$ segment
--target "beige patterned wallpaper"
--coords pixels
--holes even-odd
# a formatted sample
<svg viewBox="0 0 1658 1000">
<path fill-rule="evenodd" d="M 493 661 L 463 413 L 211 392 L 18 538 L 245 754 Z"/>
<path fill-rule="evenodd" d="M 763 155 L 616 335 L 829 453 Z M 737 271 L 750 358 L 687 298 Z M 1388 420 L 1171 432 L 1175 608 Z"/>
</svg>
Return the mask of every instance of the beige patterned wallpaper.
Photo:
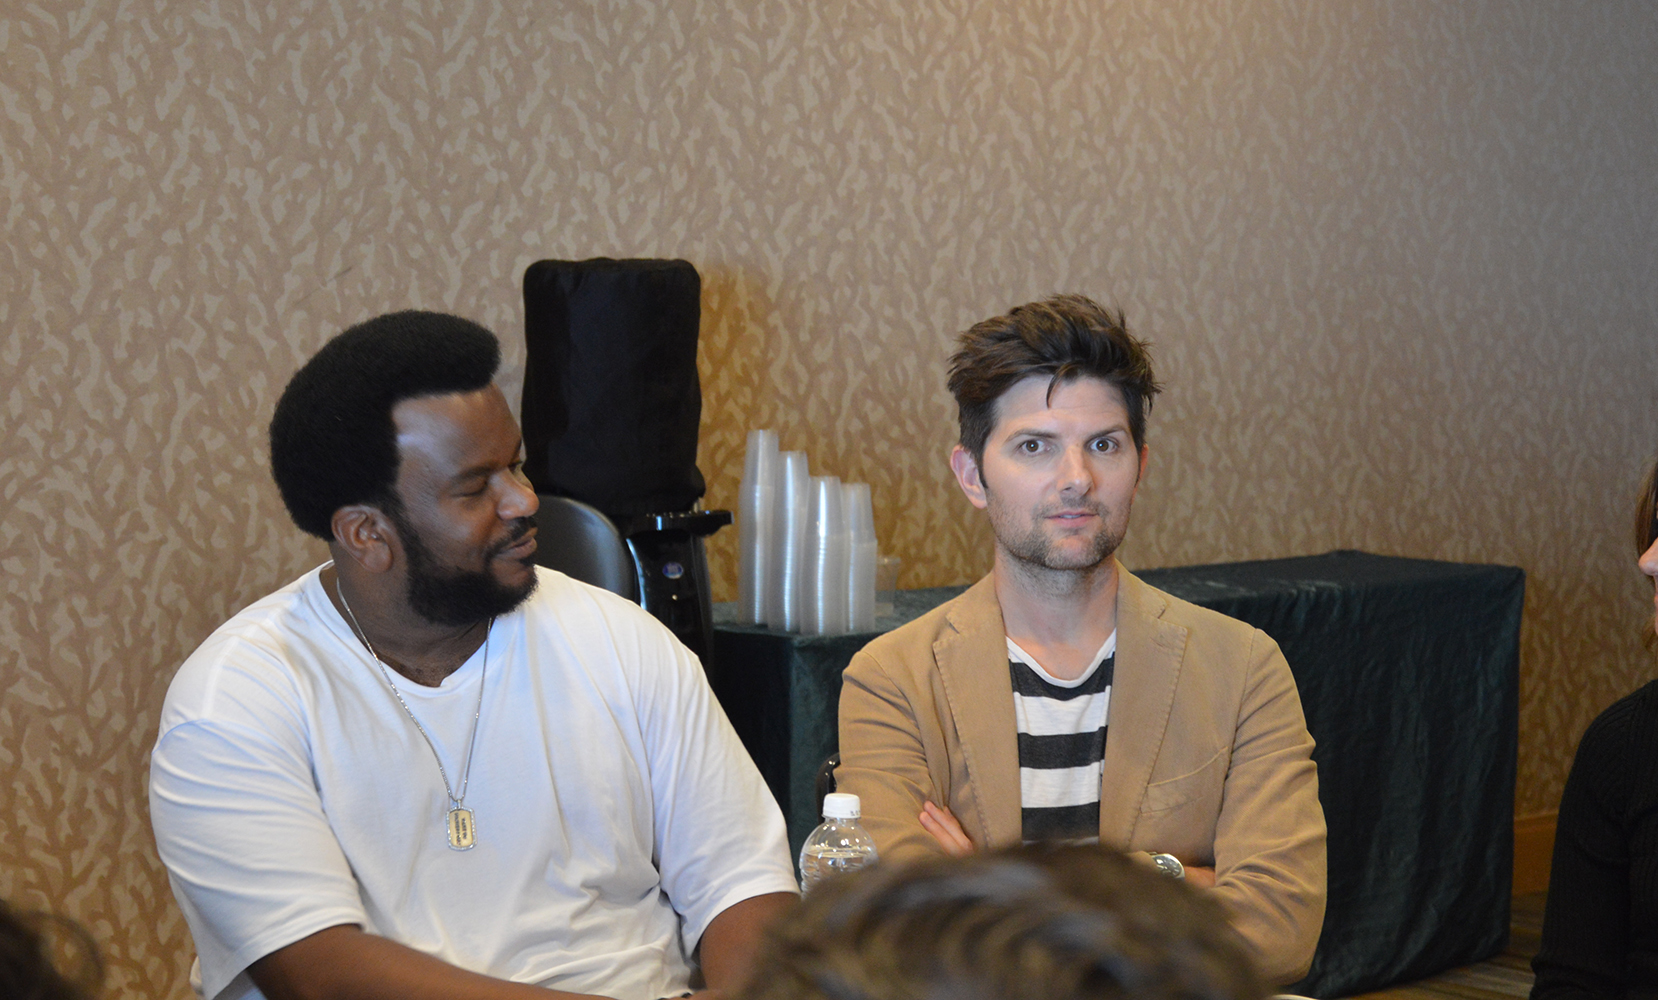
<svg viewBox="0 0 1658 1000">
<path fill-rule="evenodd" d="M 509 394 L 520 379 L 520 275 L 533 259 L 602 255 L 687 257 L 705 274 L 703 467 L 712 505 L 733 506 L 745 430 L 770 425 L 822 470 L 873 482 L 883 545 L 905 558 L 909 585 L 966 582 L 988 565 L 988 534 L 950 487 L 943 458 L 953 430 L 941 373 L 951 334 L 976 319 L 1059 289 L 1117 301 L 1154 347 L 1170 390 L 1152 418 L 1153 461 L 1125 556 L 1140 567 L 1302 554 L 1340 548 L 1522 565 L 1530 574 L 1524 642 L 1519 811 L 1552 809 L 1577 735 L 1597 709 L 1656 672 L 1637 635 L 1652 609 L 1624 537 L 1631 490 L 1658 443 L 1658 8 L 1639 2 L 1104 2 L 1100 0 L 610 2 L 33 0 L 0 12 L 0 570 L 0 768 L 0 893 L 86 922 L 109 951 L 114 996 L 182 996 L 191 947 L 150 843 L 144 796 L 146 756 L 167 679 L 185 654 L 223 618 L 322 557 L 286 521 L 267 475 L 261 433 L 278 390 L 302 358 L 343 325 L 394 307 L 448 308 L 491 324 L 510 341 Z M 714 546 L 722 594 L 732 591 L 732 532 Z"/>
</svg>

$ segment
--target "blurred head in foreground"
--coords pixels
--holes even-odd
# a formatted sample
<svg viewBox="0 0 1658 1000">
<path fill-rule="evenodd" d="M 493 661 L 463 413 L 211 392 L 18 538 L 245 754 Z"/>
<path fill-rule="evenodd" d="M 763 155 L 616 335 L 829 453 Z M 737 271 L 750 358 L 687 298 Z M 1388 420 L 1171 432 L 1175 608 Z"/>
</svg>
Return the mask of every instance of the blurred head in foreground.
<svg viewBox="0 0 1658 1000">
<path fill-rule="evenodd" d="M 12 1000 L 89 1000 L 98 995 L 103 971 L 95 946 L 85 931 L 72 921 L 42 913 L 19 913 L 0 901 L 0 996 Z"/>
<path fill-rule="evenodd" d="M 823 884 L 771 932 L 743 1000 L 1026 1000 L 1258 1000 L 1266 994 L 1217 906 L 1188 887 L 1101 847 L 1029 846 L 957 859 L 937 857 L 897 866 L 882 866 Z"/>
</svg>

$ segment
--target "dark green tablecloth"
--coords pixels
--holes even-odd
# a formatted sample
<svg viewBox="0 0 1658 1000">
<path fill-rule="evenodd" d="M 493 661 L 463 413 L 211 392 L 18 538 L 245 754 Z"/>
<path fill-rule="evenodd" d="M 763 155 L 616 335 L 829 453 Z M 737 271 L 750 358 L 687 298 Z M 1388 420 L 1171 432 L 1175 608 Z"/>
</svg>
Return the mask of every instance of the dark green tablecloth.
<svg viewBox="0 0 1658 1000">
<path fill-rule="evenodd" d="M 1329 828 L 1329 908 L 1310 976 L 1292 990 L 1312 996 L 1340 996 L 1426 975 L 1493 955 L 1507 941 L 1512 858 L 1512 815 L 1517 734 L 1517 668 L 1523 573 L 1518 569 L 1335 552 L 1320 556 L 1139 572 L 1142 579 L 1172 594 L 1257 625 L 1279 642 L 1297 679 L 1319 767 L 1320 795 Z M 795 851 L 816 822 L 814 780 L 819 764 L 835 750 L 840 674 L 854 652 L 877 634 L 897 627 L 961 592 L 960 587 L 900 592 L 896 616 L 878 621 L 876 633 L 833 637 L 804 637 L 733 625 L 732 606 L 717 607 L 713 684 L 724 707 L 784 809 Z"/>
</svg>

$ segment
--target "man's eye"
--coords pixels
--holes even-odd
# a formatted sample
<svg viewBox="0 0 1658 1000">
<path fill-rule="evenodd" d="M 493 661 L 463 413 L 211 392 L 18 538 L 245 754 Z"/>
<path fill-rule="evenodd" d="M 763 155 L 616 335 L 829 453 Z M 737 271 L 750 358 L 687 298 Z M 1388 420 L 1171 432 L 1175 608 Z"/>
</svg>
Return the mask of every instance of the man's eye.
<svg viewBox="0 0 1658 1000">
<path fill-rule="evenodd" d="M 1041 449 L 1041 442 L 1032 439 L 1023 441 L 1019 445 L 1019 450 L 1026 454 L 1037 454 Z"/>
<path fill-rule="evenodd" d="M 1116 450 L 1118 445 L 1114 438 L 1102 438 L 1094 440 L 1094 447 L 1097 452 L 1110 452 Z"/>
</svg>

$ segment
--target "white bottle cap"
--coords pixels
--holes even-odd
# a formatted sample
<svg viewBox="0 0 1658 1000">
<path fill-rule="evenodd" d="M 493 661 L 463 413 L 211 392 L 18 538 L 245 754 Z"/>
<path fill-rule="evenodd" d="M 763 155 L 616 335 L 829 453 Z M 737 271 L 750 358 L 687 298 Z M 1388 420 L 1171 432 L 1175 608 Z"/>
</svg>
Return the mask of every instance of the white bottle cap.
<svg viewBox="0 0 1658 1000">
<path fill-rule="evenodd" d="M 827 819 L 855 819 L 861 816 L 861 803 L 859 798 L 856 794 L 844 793 L 830 793 L 825 796 L 823 804 L 823 816 Z"/>
</svg>

